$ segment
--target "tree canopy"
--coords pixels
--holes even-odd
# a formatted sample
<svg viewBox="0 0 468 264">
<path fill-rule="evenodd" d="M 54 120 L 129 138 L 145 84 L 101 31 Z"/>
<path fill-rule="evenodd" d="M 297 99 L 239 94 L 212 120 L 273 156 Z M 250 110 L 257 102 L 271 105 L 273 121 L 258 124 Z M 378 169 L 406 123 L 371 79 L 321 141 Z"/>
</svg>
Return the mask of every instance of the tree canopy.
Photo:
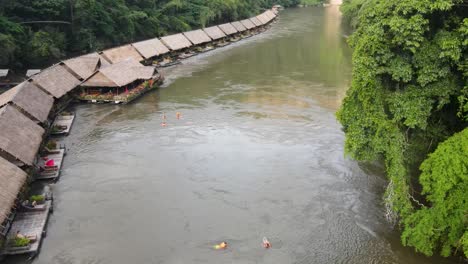
<svg viewBox="0 0 468 264">
<path fill-rule="evenodd" d="M 468 63 L 467 59 L 468 33 L 467 3 L 462 0 L 346 0 L 341 10 L 356 29 L 349 41 L 353 49 L 353 73 L 352 84 L 337 115 L 344 128 L 346 135 L 345 149 L 348 154 L 359 160 L 384 160 L 389 180 L 385 196 L 388 218 L 392 221 L 399 221 L 403 229 L 402 242 L 427 255 L 437 252 L 444 256 L 456 254 L 463 250 L 468 258 L 467 235 L 468 214 L 466 190 L 468 185 L 467 170 L 467 156 L 468 86 Z"/>
<path fill-rule="evenodd" d="M 16 68 L 45 66 L 65 56 L 93 51 L 139 40 L 161 36 L 173 32 L 179 32 L 223 22 L 228 22 L 255 15 L 277 3 L 287 6 L 298 4 L 301 0 L 152 0 L 1 0 L 0 5 L 0 67 Z"/>
</svg>

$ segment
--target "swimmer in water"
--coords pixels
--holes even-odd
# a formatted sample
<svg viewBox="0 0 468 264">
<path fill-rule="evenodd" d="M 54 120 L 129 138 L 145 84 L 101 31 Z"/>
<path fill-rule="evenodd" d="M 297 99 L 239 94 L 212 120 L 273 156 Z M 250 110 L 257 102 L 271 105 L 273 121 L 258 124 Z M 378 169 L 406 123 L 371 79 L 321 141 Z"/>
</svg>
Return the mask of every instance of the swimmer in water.
<svg viewBox="0 0 468 264">
<path fill-rule="evenodd" d="M 181 118 L 181 113 L 179 112 L 176 113 L 176 118 L 179 119 Z"/>
<path fill-rule="evenodd" d="M 167 125 L 166 122 L 166 115 L 164 111 L 162 115 L 162 120 L 163 120 L 161 124 L 162 127 L 165 127 Z"/>
<path fill-rule="evenodd" d="M 219 244 L 214 246 L 215 249 L 226 249 L 227 247 L 227 242 L 224 241 Z"/>
<path fill-rule="evenodd" d="M 266 249 L 271 248 L 271 244 L 266 237 L 264 237 L 262 243 L 263 247 Z"/>
</svg>

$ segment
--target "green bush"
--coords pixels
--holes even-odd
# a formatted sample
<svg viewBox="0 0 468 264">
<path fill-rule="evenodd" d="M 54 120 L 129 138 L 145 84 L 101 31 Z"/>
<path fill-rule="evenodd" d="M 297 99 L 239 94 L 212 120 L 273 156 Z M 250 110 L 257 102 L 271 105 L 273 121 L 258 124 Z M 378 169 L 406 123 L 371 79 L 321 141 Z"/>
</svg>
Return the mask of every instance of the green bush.
<svg viewBox="0 0 468 264">
<path fill-rule="evenodd" d="M 45 196 L 43 195 L 34 195 L 30 197 L 30 200 L 31 202 L 36 201 L 38 203 L 44 202 L 45 200 Z"/>
<path fill-rule="evenodd" d="M 52 141 L 48 141 L 46 145 L 47 148 L 53 150 L 51 149 L 56 149 L 57 147 L 57 142 L 55 141 L 50 140 Z"/>
<path fill-rule="evenodd" d="M 24 247 L 29 245 L 31 241 L 29 240 L 31 239 L 25 238 L 19 238 L 17 237 L 13 240 L 12 245 L 12 246 L 17 247 Z"/>
<path fill-rule="evenodd" d="M 61 130 L 58 126 L 53 126 L 51 130 L 51 133 L 55 133 L 62 132 L 62 128 Z"/>
</svg>

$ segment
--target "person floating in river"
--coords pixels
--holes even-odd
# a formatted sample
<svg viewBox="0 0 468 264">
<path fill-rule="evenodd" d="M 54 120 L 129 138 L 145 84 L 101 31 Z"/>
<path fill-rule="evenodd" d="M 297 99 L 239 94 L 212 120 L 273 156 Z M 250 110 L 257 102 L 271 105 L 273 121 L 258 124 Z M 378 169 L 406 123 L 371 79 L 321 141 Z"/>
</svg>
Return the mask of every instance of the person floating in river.
<svg viewBox="0 0 468 264">
<path fill-rule="evenodd" d="M 228 245 L 227 242 L 224 241 L 219 244 L 214 246 L 215 249 L 226 249 Z"/>
<path fill-rule="evenodd" d="M 167 123 L 166 125 L 166 118 L 167 120 L 165 112 L 163 112 L 162 117 L 162 121 L 161 125 L 162 127 L 166 127 Z"/>
<path fill-rule="evenodd" d="M 181 118 L 181 113 L 179 112 L 176 113 L 176 118 L 179 119 Z"/>
<path fill-rule="evenodd" d="M 262 244 L 265 249 L 271 248 L 271 244 L 266 237 L 263 237 L 263 239 Z"/>
</svg>

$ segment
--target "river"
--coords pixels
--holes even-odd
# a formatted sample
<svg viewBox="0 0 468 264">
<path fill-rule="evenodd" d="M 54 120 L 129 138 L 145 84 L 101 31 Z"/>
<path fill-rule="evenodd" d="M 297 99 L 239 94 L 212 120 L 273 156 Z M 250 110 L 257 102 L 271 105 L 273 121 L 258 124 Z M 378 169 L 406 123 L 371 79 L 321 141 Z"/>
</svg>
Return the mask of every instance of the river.
<svg viewBox="0 0 468 264">
<path fill-rule="evenodd" d="M 253 263 L 449 263 L 437 258 L 426 258 L 401 245 L 398 232 L 386 222 L 381 198 L 386 182 L 380 166 L 361 165 L 345 157 L 343 152 L 344 136 L 334 114 L 344 96 L 351 79 L 351 50 L 347 47 L 337 6 L 289 9 L 282 12 L 279 21 L 267 32 L 227 47 L 189 59 L 182 65 L 164 71 L 167 77 L 166 86 L 128 105 L 76 105 L 77 119 L 70 136 L 64 140 L 69 150 L 60 181 L 53 188 L 55 195 L 55 210 L 49 222 L 48 233 L 39 256 L 34 260 L 35 264 L 104 264 Z M 262 236 L 269 237 L 273 247 L 267 251 L 261 247 Z M 227 240 L 228 250 L 215 251 L 212 245 Z M 9 258 L 6 263 L 21 263 L 21 259 Z M 163 112 L 167 117 L 167 126 L 161 126 Z M 176 112 L 181 112 L 182 119 L 175 119 Z"/>
</svg>

